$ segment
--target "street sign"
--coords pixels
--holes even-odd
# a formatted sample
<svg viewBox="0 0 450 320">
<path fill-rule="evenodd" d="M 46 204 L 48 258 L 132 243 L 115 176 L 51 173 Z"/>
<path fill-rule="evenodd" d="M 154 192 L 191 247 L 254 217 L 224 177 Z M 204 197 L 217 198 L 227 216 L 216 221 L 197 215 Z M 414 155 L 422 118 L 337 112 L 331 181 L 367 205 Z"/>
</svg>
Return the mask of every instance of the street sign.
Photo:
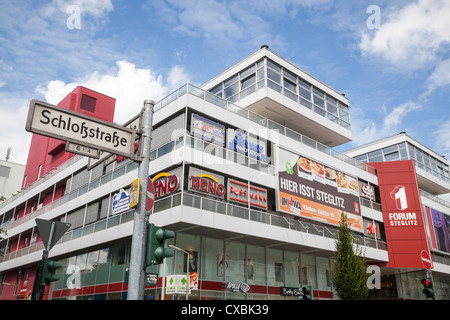
<svg viewBox="0 0 450 320">
<path fill-rule="evenodd" d="M 73 143 L 92 148 L 101 150 L 120 155 L 136 160 L 134 152 L 134 143 L 136 139 L 136 131 L 125 127 L 89 116 L 60 107 L 36 100 L 31 100 L 25 129 L 30 132 Z"/>
<path fill-rule="evenodd" d="M 139 197 L 140 183 L 140 179 L 138 178 L 130 183 L 130 199 L 129 208 L 132 208 L 136 206 L 139 202 Z"/>
<path fill-rule="evenodd" d="M 100 157 L 100 150 L 81 145 L 71 142 L 66 142 L 65 151 L 66 151 L 77 154 L 97 159 Z"/>
<path fill-rule="evenodd" d="M 68 229 L 70 228 L 71 224 L 69 223 L 57 222 L 48 220 L 40 219 L 35 219 L 36 224 L 46 250 L 50 250 Z"/>
<path fill-rule="evenodd" d="M 130 196 L 127 192 L 122 189 L 120 189 L 120 191 L 113 196 L 112 211 L 113 215 L 124 211 L 128 209 L 129 209 L 130 200 Z"/>
<path fill-rule="evenodd" d="M 87 169 L 88 170 L 90 170 L 98 165 L 105 162 L 105 166 L 110 163 L 116 160 L 117 156 L 108 152 L 101 152 L 100 157 L 101 158 L 97 159 L 89 158 Z M 140 114 L 138 114 L 130 120 L 126 122 L 123 126 L 124 127 L 133 130 L 139 130 L 140 126 Z"/>
<path fill-rule="evenodd" d="M 146 210 L 147 212 L 151 210 L 153 207 L 155 199 L 155 191 L 154 187 L 153 182 L 149 176 L 147 186 L 147 193 L 146 206 Z"/>
<path fill-rule="evenodd" d="M 430 270 L 432 267 L 432 261 L 430 257 L 430 256 L 427 251 L 423 250 L 421 252 L 421 259 L 422 263 L 425 268 L 425 269 Z"/>
</svg>

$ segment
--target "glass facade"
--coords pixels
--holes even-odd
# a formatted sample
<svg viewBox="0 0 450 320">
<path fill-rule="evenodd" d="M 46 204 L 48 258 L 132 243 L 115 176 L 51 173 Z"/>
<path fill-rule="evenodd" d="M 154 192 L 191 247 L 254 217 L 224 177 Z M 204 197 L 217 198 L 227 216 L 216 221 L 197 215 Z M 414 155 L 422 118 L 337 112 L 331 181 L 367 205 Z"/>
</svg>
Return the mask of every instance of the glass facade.
<svg viewBox="0 0 450 320">
<path fill-rule="evenodd" d="M 408 142 L 401 142 L 401 143 L 390 146 L 359 155 L 354 157 L 354 159 L 365 163 L 370 162 L 397 161 L 395 160 L 413 160 L 417 168 L 422 169 L 440 179 L 450 183 L 450 177 L 448 165 L 437 159 L 428 153 Z"/>
<path fill-rule="evenodd" d="M 290 71 L 267 58 L 264 58 L 241 72 L 233 76 L 210 90 L 211 93 L 230 102 L 237 102 L 242 99 L 262 88 L 267 87 L 281 94 L 302 106 L 307 108 L 335 123 L 347 129 L 351 130 L 349 106 L 329 95 Z"/>
<path fill-rule="evenodd" d="M 298 299 L 298 297 L 280 296 L 280 287 L 298 288 L 303 285 L 312 284 L 318 295 L 327 298 L 332 298 L 331 271 L 332 259 L 286 250 L 265 247 L 237 241 L 230 241 L 177 232 L 175 239 L 168 242 L 190 253 L 190 272 L 198 272 L 199 290 L 192 290 L 189 299 Z M 131 240 L 124 240 L 110 246 L 82 253 L 62 260 L 64 267 L 59 270 L 60 280 L 54 283 L 52 290 L 53 299 L 101 300 L 126 299 L 126 271 L 129 266 Z M 165 275 L 187 273 L 186 254 L 176 250 L 175 257 L 166 259 Z M 146 285 L 145 299 L 161 299 L 161 287 Z M 248 292 L 234 292 L 225 285 L 229 282 L 235 284 L 247 283 L 250 288 Z M 157 272 L 160 279 L 164 269 L 161 265 L 148 268 L 150 272 Z M 186 295 L 166 295 L 164 299 L 184 299 Z"/>
</svg>

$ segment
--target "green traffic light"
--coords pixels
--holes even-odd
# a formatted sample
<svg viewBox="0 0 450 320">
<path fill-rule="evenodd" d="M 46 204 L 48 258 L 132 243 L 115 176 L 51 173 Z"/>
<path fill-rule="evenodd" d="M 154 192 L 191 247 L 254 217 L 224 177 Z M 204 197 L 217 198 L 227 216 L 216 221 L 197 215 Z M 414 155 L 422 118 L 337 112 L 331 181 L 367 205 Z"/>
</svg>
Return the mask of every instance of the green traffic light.
<svg viewBox="0 0 450 320">
<path fill-rule="evenodd" d="M 165 248 L 165 240 L 170 239 L 175 237 L 175 233 L 162 227 L 158 227 L 153 224 L 149 224 L 148 227 L 147 242 L 147 246 L 145 262 L 145 266 L 149 266 L 157 264 L 161 264 L 165 258 L 174 256 L 174 250 Z"/>
<path fill-rule="evenodd" d="M 60 268 L 64 265 L 60 262 L 55 261 L 47 259 L 43 259 L 43 268 L 41 281 L 42 285 L 50 285 L 51 283 L 52 282 L 60 280 L 60 276 L 54 274 L 53 272 Z"/>
</svg>

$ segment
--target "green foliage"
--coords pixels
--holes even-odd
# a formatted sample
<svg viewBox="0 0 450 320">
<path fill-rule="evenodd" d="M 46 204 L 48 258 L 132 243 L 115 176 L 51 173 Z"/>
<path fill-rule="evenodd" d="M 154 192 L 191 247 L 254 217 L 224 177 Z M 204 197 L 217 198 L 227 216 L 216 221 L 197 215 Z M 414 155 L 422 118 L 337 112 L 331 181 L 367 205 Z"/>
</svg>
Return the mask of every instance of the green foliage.
<svg viewBox="0 0 450 320">
<path fill-rule="evenodd" d="M 367 298 L 368 294 L 367 280 L 368 276 L 366 270 L 366 260 L 361 248 L 357 245 L 355 249 L 352 240 L 351 231 L 346 216 L 343 212 L 341 216 L 338 240 L 336 242 L 336 258 L 334 263 L 333 284 L 340 298 L 344 300 L 362 300 Z"/>
</svg>

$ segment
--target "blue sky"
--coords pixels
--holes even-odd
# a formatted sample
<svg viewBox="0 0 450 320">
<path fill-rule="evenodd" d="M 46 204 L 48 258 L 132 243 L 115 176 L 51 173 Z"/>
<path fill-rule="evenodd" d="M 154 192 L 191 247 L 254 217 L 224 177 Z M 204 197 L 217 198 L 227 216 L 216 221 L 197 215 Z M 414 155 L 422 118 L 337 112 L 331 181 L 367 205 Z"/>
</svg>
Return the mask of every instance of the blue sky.
<svg viewBox="0 0 450 320">
<path fill-rule="evenodd" d="M 264 44 L 285 58 L 348 97 L 350 105 L 354 141 L 335 149 L 344 150 L 404 131 L 450 160 L 450 1 L 444 0 L 334 0 L 230 0 L 226 1 L 178 0 L 1 0 L 0 8 L 0 158 L 4 159 L 8 147 L 12 148 L 11 161 L 25 164 L 31 135 L 24 130 L 29 100 L 38 99 L 56 104 L 79 84 L 117 98 L 115 122 L 122 123 L 139 113 L 144 99 L 158 100 L 186 82 L 199 85 L 256 51 Z"/>
</svg>

